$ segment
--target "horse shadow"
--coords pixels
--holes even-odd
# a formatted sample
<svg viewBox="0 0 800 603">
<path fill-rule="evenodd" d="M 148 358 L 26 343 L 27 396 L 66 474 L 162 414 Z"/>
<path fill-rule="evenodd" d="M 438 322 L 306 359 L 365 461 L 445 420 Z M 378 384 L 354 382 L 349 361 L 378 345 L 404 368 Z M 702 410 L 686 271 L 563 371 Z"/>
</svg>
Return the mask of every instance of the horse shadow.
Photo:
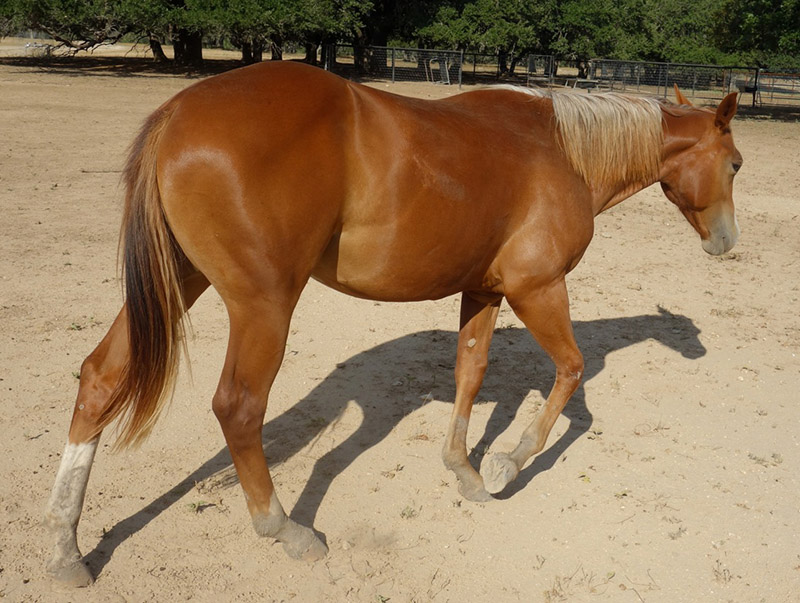
<svg viewBox="0 0 800 603">
<path fill-rule="evenodd" d="M 348 437 L 319 458 L 291 513 L 293 520 L 312 526 L 330 483 L 364 452 L 385 439 L 398 423 L 431 400 L 454 400 L 455 392 L 453 373 L 458 334 L 454 331 L 430 330 L 410 334 L 366 350 L 337 365 L 306 397 L 264 425 L 263 448 L 273 469 L 319 438 L 327 426 L 340 418 L 351 401 L 362 407 L 362 422 Z M 533 390 L 547 396 L 555 375 L 553 364 L 524 328 L 499 328 L 494 333 L 489 366 L 477 403 L 491 399 L 497 402 L 481 436 L 469 455 L 476 468 L 486 447 L 510 426 L 522 404 Z M 649 340 L 655 340 L 690 359 L 700 358 L 707 352 L 699 339 L 699 331 L 690 318 L 658 308 L 657 314 L 574 322 L 574 332 L 585 359 L 584 383 L 603 372 L 609 353 Z M 117 547 L 196 486 L 206 490 L 224 489 L 239 483 L 226 447 L 177 484 L 135 513 L 114 526 L 84 559 L 95 575 L 99 574 Z M 497 498 L 507 498 L 519 492 L 538 474 L 551 468 L 568 447 L 591 428 L 593 417 L 586 404 L 584 385 L 580 386 L 562 412 L 571 421 L 566 432 L 533 460 Z"/>
</svg>

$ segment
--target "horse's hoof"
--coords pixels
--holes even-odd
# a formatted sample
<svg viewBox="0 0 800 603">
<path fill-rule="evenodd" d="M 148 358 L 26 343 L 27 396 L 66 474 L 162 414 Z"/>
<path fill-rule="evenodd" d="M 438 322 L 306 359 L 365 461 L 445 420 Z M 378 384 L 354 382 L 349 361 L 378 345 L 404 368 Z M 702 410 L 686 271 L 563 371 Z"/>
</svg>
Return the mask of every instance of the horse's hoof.
<svg viewBox="0 0 800 603">
<path fill-rule="evenodd" d="M 328 554 L 328 547 L 319 538 L 315 536 L 315 539 L 306 551 L 300 557 L 304 562 L 312 563 L 323 559 Z"/>
<path fill-rule="evenodd" d="M 491 456 L 484 460 L 481 467 L 481 475 L 483 478 L 485 488 L 489 493 L 494 494 L 500 492 L 519 475 L 519 468 L 509 455 L 504 453 L 499 453 Z"/>
<path fill-rule="evenodd" d="M 292 539 L 282 543 L 285 551 L 291 558 L 301 560 L 308 562 L 314 562 L 323 559 L 327 554 L 328 548 L 314 533 L 311 529 L 294 524 L 296 527 Z"/>
<path fill-rule="evenodd" d="M 86 565 L 81 561 L 76 561 L 68 565 L 55 568 L 49 568 L 48 573 L 59 587 L 70 588 L 78 588 L 90 586 L 94 583 L 94 579 Z"/>
<path fill-rule="evenodd" d="M 459 493 L 466 499 L 473 502 L 484 503 L 494 500 L 490 493 L 484 488 L 483 484 L 476 484 L 468 485 L 460 481 L 459 480 L 458 489 Z"/>
</svg>

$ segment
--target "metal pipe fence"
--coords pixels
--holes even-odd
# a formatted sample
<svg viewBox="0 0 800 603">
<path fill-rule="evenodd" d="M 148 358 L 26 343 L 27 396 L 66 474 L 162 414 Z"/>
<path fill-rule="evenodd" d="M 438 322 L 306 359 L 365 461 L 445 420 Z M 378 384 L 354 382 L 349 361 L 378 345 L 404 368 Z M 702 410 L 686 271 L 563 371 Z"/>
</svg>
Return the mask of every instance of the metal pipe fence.
<svg viewBox="0 0 800 603">
<path fill-rule="evenodd" d="M 739 84 L 756 78 L 758 72 L 757 68 L 737 66 L 732 67 L 694 64 L 622 61 L 603 59 L 595 59 L 589 62 L 588 80 L 596 82 L 597 86 L 620 91 L 666 97 L 672 93 L 675 83 L 688 98 L 700 101 L 707 100 L 717 101 L 732 91 L 746 91 Z"/>
<path fill-rule="evenodd" d="M 736 86 L 741 92 L 753 93 L 753 105 L 787 106 L 794 105 L 800 105 L 800 73 L 779 73 L 759 71 L 754 78 L 736 80 Z"/>
<path fill-rule="evenodd" d="M 364 47 L 337 44 L 330 47 L 325 53 L 324 68 L 338 74 L 365 76 L 393 81 L 418 81 L 449 85 L 461 85 L 463 72 L 463 52 L 455 51 L 368 46 Z"/>
<path fill-rule="evenodd" d="M 800 73 L 775 73 L 761 72 L 755 67 L 593 59 L 587 62 L 564 59 L 549 55 L 502 56 L 460 51 L 389 47 L 364 47 L 336 44 L 323 47 L 321 57 L 324 68 L 346 76 L 371 77 L 393 81 L 415 81 L 454 85 L 504 82 L 551 87 L 564 86 L 583 89 L 587 91 L 608 90 L 652 96 L 669 97 L 675 83 L 692 102 L 716 102 L 732 91 L 740 92 L 740 102 L 756 105 L 787 106 L 800 105 Z"/>
</svg>

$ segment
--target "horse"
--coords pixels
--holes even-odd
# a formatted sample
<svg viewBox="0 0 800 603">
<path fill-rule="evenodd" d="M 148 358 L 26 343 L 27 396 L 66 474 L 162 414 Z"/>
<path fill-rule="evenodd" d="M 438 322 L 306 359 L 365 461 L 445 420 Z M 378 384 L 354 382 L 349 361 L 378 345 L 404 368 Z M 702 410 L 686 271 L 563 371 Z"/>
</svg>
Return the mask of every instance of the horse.
<svg viewBox="0 0 800 603">
<path fill-rule="evenodd" d="M 298 63 L 263 63 L 205 79 L 175 95 L 148 118 L 132 146 L 122 177 L 127 188 L 120 236 L 126 300 L 106 335 L 81 365 L 79 386 L 66 445 L 44 517 L 56 543 L 47 572 L 63 585 L 84 586 L 94 581 L 79 552 L 76 531 L 99 438 L 104 428 L 116 422 L 116 447 L 135 446 L 149 434 L 172 391 L 185 334 L 185 313 L 211 285 L 224 301 L 230 324 L 227 352 L 212 407 L 224 434 L 257 534 L 280 541 L 289 556 L 314 562 L 328 550 L 312 529 L 290 519 L 280 504 L 262 447 L 262 430 L 269 391 L 281 364 L 291 316 L 304 286 L 311 277 L 340 292 L 377 301 L 417 301 L 461 294 L 454 405 L 442 451 L 443 463 L 456 475 L 461 495 L 471 501 L 489 501 L 516 477 L 525 463 L 544 448 L 552 425 L 581 381 L 584 364 L 573 333 L 565 277 L 579 262 L 592 238 L 595 216 L 656 181 L 699 235 L 704 251 L 719 255 L 731 249 L 740 235 L 732 197 L 733 179 L 742 162 L 729 128 L 737 107 L 735 92 L 726 96 L 715 109 L 693 107 L 677 89 L 678 104 L 611 93 L 585 95 L 506 87 L 470 91 L 439 100 L 419 100 L 380 91 Z M 524 431 L 514 451 L 485 458 L 480 473 L 468 461 L 466 441 L 470 412 L 486 371 L 489 343 L 503 298 L 556 365 L 555 380 L 542 411 Z"/>
</svg>

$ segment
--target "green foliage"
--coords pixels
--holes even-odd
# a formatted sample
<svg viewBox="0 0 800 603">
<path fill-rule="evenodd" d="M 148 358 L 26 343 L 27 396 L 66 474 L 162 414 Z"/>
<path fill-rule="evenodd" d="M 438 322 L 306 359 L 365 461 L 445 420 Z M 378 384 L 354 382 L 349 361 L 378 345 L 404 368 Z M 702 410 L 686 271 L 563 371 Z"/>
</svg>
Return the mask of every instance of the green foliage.
<svg viewBox="0 0 800 603">
<path fill-rule="evenodd" d="M 624 5 L 611 0 L 568 0 L 557 4 L 556 13 L 556 22 L 557 34 L 552 46 L 555 54 L 584 61 L 596 56 L 613 57 L 615 53 L 615 43 L 617 39 L 625 37 L 625 32 L 621 30 L 621 16 L 624 11 Z"/>
<path fill-rule="evenodd" d="M 477 0 L 465 4 L 460 12 L 454 5 L 445 5 L 441 7 L 430 24 L 419 29 L 417 33 L 420 39 L 430 46 L 449 47 L 484 53 L 518 53 L 543 50 L 541 40 L 543 35 L 546 6 L 522 0 Z"/>
<path fill-rule="evenodd" d="M 54 39 L 75 50 L 85 50 L 102 43 L 114 42 L 127 32 L 127 24 L 120 19 L 116 11 L 116 4 L 103 0 L 6 0 L 3 12 L 9 15 L 16 27 L 25 27 L 42 31 L 48 34 Z"/>
<path fill-rule="evenodd" d="M 75 51 L 135 35 L 176 42 L 198 35 L 254 49 L 291 42 L 317 44 L 336 41 L 353 42 L 360 45 L 386 45 L 390 39 L 404 44 L 519 56 L 530 51 L 584 61 L 594 57 L 700 63 L 755 63 L 781 69 L 800 68 L 800 0 L 283 0 L 0 0 L 0 36 L 26 29 L 42 30 Z"/>
<path fill-rule="evenodd" d="M 741 61 L 768 66 L 772 69 L 800 69 L 800 0 L 723 0 L 717 8 L 714 20 L 714 41 L 721 51 L 736 55 Z"/>
</svg>

